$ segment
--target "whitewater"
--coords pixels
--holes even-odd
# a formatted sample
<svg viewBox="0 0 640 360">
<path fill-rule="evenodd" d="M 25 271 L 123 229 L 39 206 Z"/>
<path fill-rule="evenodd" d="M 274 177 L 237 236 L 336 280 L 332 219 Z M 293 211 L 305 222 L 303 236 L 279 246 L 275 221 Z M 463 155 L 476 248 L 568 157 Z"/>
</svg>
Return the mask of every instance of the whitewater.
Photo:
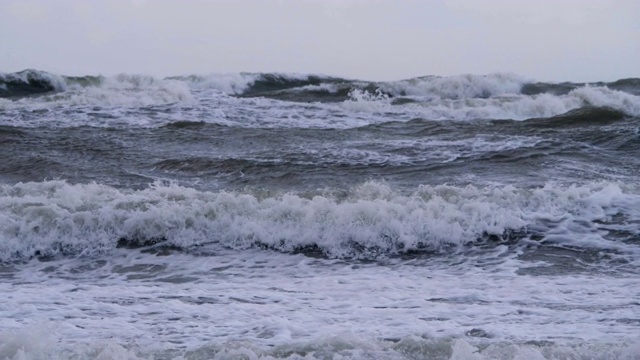
<svg viewBox="0 0 640 360">
<path fill-rule="evenodd" d="M 159 78 L 136 74 L 65 76 L 34 69 L 0 75 L 0 301 L 0 359 L 640 359 L 640 79 L 587 83 L 547 83 L 512 74 L 428 76 L 385 83 L 313 74 L 257 73 L 186 75 Z"/>
</svg>

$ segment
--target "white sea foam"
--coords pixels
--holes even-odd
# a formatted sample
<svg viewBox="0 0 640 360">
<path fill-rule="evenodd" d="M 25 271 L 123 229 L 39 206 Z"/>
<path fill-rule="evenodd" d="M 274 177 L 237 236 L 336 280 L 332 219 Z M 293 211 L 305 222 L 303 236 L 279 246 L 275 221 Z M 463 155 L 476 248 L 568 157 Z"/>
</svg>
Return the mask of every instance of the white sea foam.
<svg viewBox="0 0 640 360">
<path fill-rule="evenodd" d="M 473 341 L 462 339 L 448 339 L 432 340 L 416 337 L 403 339 L 396 343 L 388 341 L 369 340 L 351 336 L 321 338 L 315 343 L 286 344 L 270 349 L 245 341 L 229 342 L 224 344 L 203 346 L 187 352 L 183 350 L 148 351 L 146 354 L 138 348 L 134 351 L 114 342 L 98 342 L 88 345 L 63 346 L 51 344 L 48 348 L 33 350 L 29 347 L 20 347 L 14 352 L 5 351 L 4 360 L 39 360 L 43 359 L 60 360 L 69 359 L 108 360 L 150 360 L 159 358 L 177 360 L 202 359 L 220 360 L 235 359 L 266 360 L 284 359 L 293 360 L 336 359 L 353 360 L 370 359 L 391 360 L 414 359 L 447 360 L 500 360 L 605 359 L 637 360 L 640 348 L 632 344 L 616 343 L 561 345 L 508 344 L 508 343 L 474 346 Z M 24 339 L 37 343 L 43 341 L 40 337 L 29 333 Z M 13 345 L 10 341 L 5 346 Z M 180 353 L 187 355 L 175 355 Z"/>
<path fill-rule="evenodd" d="M 635 185 L 593 183 L 580 186 L 548 185 L 544 188 L 425 186 L 405 195 L 384 184 L 369 182 L 340 195 L 317 195 L 205 192 L 179 186 L 157 184 L 145 190 L 121 190 L 97 184 L 74 185 L 59 181 L 0 186 L 0 250 L 4 260 L 36 250 L 53 253 L 65 245 L 86 256 L 0 264 L 0 319 L 0 357 L 11 359 L 198 359 L 202 358 L 297 359 L 559 359 L 637 359 L 637 273 L 558 270 L 536 275 L 533 270 L 551 266 L 550 259 L 520 260 L 516 251 L 504 245 L 475 257 L 455 254 L 412 260 L 386 259 L 384 263 L 324 259 L 246 248 L 257 240 L 285 251 L 310 239 L 337 258 L 351 251 L 338 243 L 347 236 L 366 245 L 384 246 L 379 235 L 394 237 L 410 248 L 413 235 L 445 244 L 465 243 L 483 231 L 500 233 L 506 227 L 524 225 L 589 254 L 613 247 L 628 262 L 638 258 L 637 245 L 626 246 L 605 240 L 606 229 L 597 227 L 617 217 L 616 230 L 636 230 L 640 215 L 640 189 Z M 166 237 L 170 243 L 183 246 L 219 241 L 225 246 L 198 257 L 189 252 L 150 253 L 113 247 L 118 236 Z"/>
<path fill-rule="evenodd" d="M 576 98 L 582 101 L 582 104 L 599 107 L 609 107 L 635 117 L 640 116 L 640 96 L 634 95 L 624 92 L 610 89 L 606 87 L 598 87 L 586 86 L 574 90 L 569 93 L 569 96 Z"/>
<path fill-rule="evenodd" d="M 401 81 L 385 83 L 380 83 L 380 89 L 385 92 L 398 96 L 413 96 L 430 97 L 444 99 L 462 99 L 484 97 L 482 98 L 511 94 L 519 94 L 522 86 L 531 80 L 512 74 L 469 75 L 465 75 L 445 77 L 432 77 L 418 78 Z"/>
<path fill-rule="evenodd" d="M 198 89 L 213 89 L 229 95 L 234 95 L 241 94 L 253 85 L 260 74 L 240 73 L 227 73 L 225 74 L 213 74 L 206 76 L 195 76 L 197 75 L 178 77 L 174 78 L 188 83 L 190 87 Z"/>
<path fill-rule="evenodd" d="M 314 76 L 319 77 L 327 77 L 320 75 L 293 73 L 271 73 L 267 74 L 257 73 L 221 73 L 202 76 L 198 75 L 192 76 L 177 77 L 176 79 L 180 79 L 186 81 L 191 87 L 201 89 L 214 89 L 230 95 L 239 95 L 245 92 L 253 86 L 257 81 L 264 80 L 268 76 L 272 82 L 280 82 L 284 83 L 294 81 L 308 81 L 310 77 Z"/>
<path fill-rule="evenodd" d="M 158 105 L 182 102 L 190 103 L 194 100 L 187 85 L 181 82 L 170 80 L 160 80 L 149 76 L 121 74 L 117 76 L 104 78 L 100 86 L 75 86 L 64 93 L 53 96 L 44 97 L 44 101 L 52 102 L 56 105 L 86 105 L 109 106 L 143 106 Z"/>
<path fill-rule="evenodd" d="M 579 184 L 550 183 L 537 188 L 496 185 L 456 186 L 448 185 L 395 188 L 381 182 L 366 182 L 354 188 L 274 193 L 264 190 L 208 192 L 161 182 L 139 190 L 58 181 L 0 184 L 0 360 L 53 359 L 379 359 L 639 359 L 638 298 L 640 187 L 627 175 L 625 183 L 583 181 Z M 454 119 L 547 117 L 585 106 L 611 107 L 635 115 L 639 97 L 601 87 L 586 86 L 560 96 L 545 94 L 529 96 L 511 92 L 509 83 L 493 85 L 446 85 L 440 94 L 414 88 L 416 103 L 396 105 L 383 93 L 356 91 L 343 104 L 304 104 L 269 99 L 226 96 L 241 89 L 232 82 L 199 87 L 184 80 L 121 75 L 84 85 L 72 81 L 65 92 L 14 101 L 0 100 L 5 125 L 97 126 L 158 127 L 173 121 L 199 121 L 250 127 L 314 127 L 345 128 L 415 118 Z M 477 134 L 471 139 L 413 139 L 393 137 L 346 139 L 343 147 L 330 143 L 301 151 L 319 151 L 328 162 L 355 159 L 362 163 L 402 162 L 406 148 L 446 161 L 461 156 L 539 145 L 540 137 Z M 138 249 L 116 249 L 119 239 L 123 243 L 163 241 L 172 246 Z M 514 229 L 514 241 L 475 242 L 486 234 L 499 235 Z M 316 258 L 308 247 L 306 255 L 291 253 L 298 248 L 314 245 L 328 256 Z M 416 249 L 440 251 L 403 257 L 385 256 Z M 173 84 L 194 98 L 174 101 Z M 18 141 L 27 130 L 20 129 L 7 138 Z M 378 257 L 375 262 L 346 259 Z M 514 180 L 500 173 L 502 182 Z"/>
<path fill-rule="evenodd" d="M 620 111 L 631 116 L 640 116 L 640 97 L 623 92 L 602 87 L 585 86 L 571 91 L 566 95 L 559 96 L 550 94 L 497 96 L 486 98 L 470 98 L 459 100 L 444 98 L 436 98 L 424 101 L 397 106 L 386 96 L 360 92 L 340 105 L 344 109 L 357 113 L 382 114 L 392 114 L 406 117 L 407 119 L 419 117 L 431 120 L 463 120 L 486 119 L 505 119 L 522 120 L 534 118 L 542 118 L 560 115 L 572 110 L 587 106 L 606 107 Z"/>
<path fill-rule="evenodd" d="M 466 76 L 439 78 L 427 78 L 379 84 L 379 91 L 362 90 L 354 83 L 349 99 L 341 103 L 300 103 L 261 98 L 238 98 L 230 95 L 242 94 L 265 76 L 271 76 L 270 82 L 306 82 L 313 75 L 295 74 L 246 74 L 242 73 L 160 79 L 139 75 L 127 75 L 90 79 L 86 81 L 57 79 L 66 90 L 12 101 L 0 98 L 0 110 L 5 112 L 2 125 L 19 126 L 132 126 L 157 127 L 176 121 L 203 121 L 231 126 L 254 127 L 347 128 L 387 122 L 391 115 L 397 122 L 419 118 L 441 120 L 513 119 L 521 120 L 556 116 L 585 106 L 606 107 L 620 111 L 630 116 L 640 116 L 640 96 L 599 86 L 586 86 L 575 89 L 564 95 L 543 94 L 523 95 L 518 90 L 524 80 L 512 75 Z M 333 92 L 342 85 L 322 83 L 295 87 L 295 91 L 321 90 Z M 135 108 L 169 105 L 174 107 L 170 113 L 135 114 Z M 390 94 L 408 96 L 413 102 L 396 105 Z"/>
<path fill-rule="evenodd" d="M 0 357 L 12 359 L 165 359 L 221 359 L 238 358 L 261 359 L 324 359 L 328 358 L 369 359 L 638 359 L 635 293 L 636 278 L 632 276 L 609 276 L 602 274 L 578 274 L 559 276 L 537 276 L 517 275 L 511 265 L 473 267 L 458 261 L 454 264 L 431 262 L 388 266 L 315 259 L 282 254 L 240 253 L 222 253 L 217 256 L 197 257 L 181 254 L 161 256 L 129 252 L 106 258 L 36 262 L 17 266 L 10 281 L 0 282 L 0 291 L 6 295 L 0 307 L 4 327 L 0 332 Z"/>
<path fill-rule="evenodd" d="M 339 86 L 335 84 L 331 84 L 323 83 L 324 84 L 316 85 L 308 85 L 298 88 L 292 89 L 295 91 L 300 91 L 298 92 L 307 91 L 322 91 L 330 93 L 334 93 L 338 92 L 339 88 Z"/>
<path fill-rule="evenodd" d="M 640 220 L 640 196 L 615 184 L 594 184 L 582 186 L 558 187 L 551 186 L 530 190 L 507 187 L 484 188 L 445 186 L 423 186 L 410 195 L 399 194 L 384 184 L 366 183 L 352 190 L 348 198 L 340 200 L 330 195 L 307 197 L 292 194 L 264 197 L 248 193 L 204 192 L 175 185 L 156 184 L 145 190 L 121 190 L 98 184 L 71 185 L 63 181 L 46 182 L 0 186 L 0 260 L 10 260 L 33 256 L 37 252 L 44 254 L 63 252 L 90 254 L 111 251 L 120 238 L 135 240 L 167 239 L 169 243 L 185 247 L 214 243 L 237 249 L 246 249 L 259 244 L 283 251 L 293 251 L 299 247 L 316 246 L 331 257 L 368 256 L 368 251 L 391 253 L 423 248 L 437 249 L 443 246 L 458 246 L 473 242 L 484 234 L 502 235 L 506 231 L 531 227 L 548 235 L 550 241 L 567 243 L 576 246 L 630 250 L 623 244 L 606 240 L 594 222 L 621 213 L 632 221 Z M 547 220 L 554 222 L 553 228 L 546 228 L 543 224 Z"/>
<path fill-rule="evenodd" d="M 79 83 L 65 84 L 63 78 L 58 79 L 64 84 L 65 91 L 33 97 L 18 99 L 20 100 L 0 104 L 5 110 L 23 109 L 47 109 L 59 107 L 79 106 L 120 107 L 134 107 L 160 105 L 175 103 L 192 103 L 194 99 L 186 83 L 174 80 L 160 80 L 150 76 L 121 74 L 116 76 L 98 79 L 97 84 L 85 86 Z"/>
</svg>

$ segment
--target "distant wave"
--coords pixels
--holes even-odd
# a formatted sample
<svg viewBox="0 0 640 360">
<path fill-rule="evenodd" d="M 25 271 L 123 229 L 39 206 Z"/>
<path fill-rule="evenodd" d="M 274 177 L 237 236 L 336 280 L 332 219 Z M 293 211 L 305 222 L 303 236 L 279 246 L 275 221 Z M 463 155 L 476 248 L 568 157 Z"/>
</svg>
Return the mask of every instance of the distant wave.
<svg viewBox="0 0 640 360">
<path fill-rule="evenodd" d="M 310 197 L 289 193 L 277 195 L 228 192 L 203 192 L 175 185 L 156 184 L 144 190 L 121 190 L 98 184 L 73 185 L 63 181 L 0 185 L 0 261 L 24 260 L 36 256 L 91 254 L 111 251 L 117 247 L 139 247 L 159 244 L 185 249 L 191 249 L 213 244 L 239 250 L 257 247 L 285 252 L 301 252 L 337 258 L 370 258 L 416 252 L 445 251 L 488 241 L 509 242 L 527 239 L 582 248 L 627 250 L 634 245 L 620 241 L 627 230 L 629 238 L 637 237 L 637 223 L 640 219 L 640 193 L 616 184 L 598 183 L 581 186 L 549 186 L 535 189 L 521 189 L 510 186 L 489 188 L 446 186 L 422 186 L 411 194 L 399 194 L 384 184 L 368 182 L 344 194 L 319 193 Z M 605 228 L 616 229 L 617 240 L 607 240 Z M 612 218 L 623 219 L 614 224 Z"/>
<path fill-rule="evenodd" d="M 558 95 L 564 95 L 569 93 L 573 90 L 589 85 L 591 86 L 604 87 L 615 90 L 626 92 L 635 95 L 640 95 L 640 78 L 628 78 L 610 82 L 580 83 L 563 82 L 561 83 L 542 83 L 538 82 L 534 83 L 527 83 L 522 86 L 521 93 L 527 95 L 549 94 Z"/>
<path fill-rule="evenodd" d="M 310 88 L 331 85 L 338 85 L 355 83 L 357 81 L 334 77 L 310 74 L 261 73 L 237 73 L 235 74 L 214 74 L 205 76 L 201 75 L 194 75 L 170 77 L 166 79 L 180 80 L 189 83 L 192 87 L 199 88 L 213 88 L 229 94 L 242 95 L 255 95 L 266 94 L 285 90 Z"/>
<path fill-rule="evenodd" d="M 194 101 L 187 84 L 178 81 L 164 80 L 144 75 L 131 75 L 123 74 L 111 77 L 97 76 L 89 76 L 75 77 L 54 75 L 47 72 L 35 70 L 26 70 L 18 73 L 0 73 L 0 97 L 14 100 L 13 104 L 4 104 L 8 108 L 24 107 L 49 108 L 54 105 L 87 105 L 110 106 L 144 106 L 182 102 L 188 103 Z"/>
<path fill-rule="evenodd" d="M 17 98 L 56 91 L 62 91 L 66 89 L 66 83 L 63 77 L 45 72 L 28 69 L 14 73 L 0 73 L 0 98 Z"/>
<path fill-rule="evenodd" d="M 230 95 L 278 97 L 284 97 L 283 92 L 309 92 L 347 95 L 352 90 L 371 91 L 378 90 L 391 97 L 414 96 L 427 96 L 444 99 L 485 98 L 496 96 L 513 94 L 536 95 L 543 94 L 564 95 L 583 86 L 605 87 L 634 94 L 640 94 L 640 78 L 621 79 L 613 82 L 573 83 L 569 82 L 553 83 L 534 82 L 518 75 L 503 73 L 484 75 L 463 75 L 443 77 L 437 76 L 426 76 L 397 81 L 376 82 L 313 74 L 279 73 L 238 73 L 173 76 L 162 79 L 144 75 L 131 75 L 123 74 L 110 77 L 89 75 L 85 76 L 61 76 L 38 70 L 29 69 L 14 73 L 0 73 L 0 97 L 13 98 L 56 91 L 63 91 L 73 86 L 90 87 L 110 86 L 116 83 L 127 84 L 131 87 L 143 88 L 169 80 L 179 81 L 187 84 L 192 88 L 201 89 L 205 88 L 214 89 Z"/>
<path fill-rule="evenodd" d="M 275 106 L 268 101 L 281 101 L 283 105 L 322 106 L 325 111 L 314 115 L 338 116 L 336 119 L 311 119 L 308 126 L 321 127 L 333 124 L 338 127 L 356 127 L 365 125 L 357 114 L 364 114 L 372 118 L 393 114 L 395 118 L 419 118 L 431 120 L 449 120 L 506 119 L 519 120 L 549 118 L 582 108 L 608 108 L 631 117 L 640 117 L 640 79 L 632 78 L 606 83 L 538 83 L 513 74 L 465 75 L 444 77 L 430 76 L 390 82 L 373 82 L 310 74 L 248 73 L 176 76 L 162 79 L 144 75 L 90 76 L 75 77 L 61 76 L 35 70 L 26 71 L 0 75 L 0 110 L 49 110 L 55 107 L 74 106 L 79 114 L 83 111 L 82 107 L 110 107 L 118 109 L 163 106 L 177 106 L 184 112 L 184 118 L 169 121 L 194 121 L 217 122 L 222 125 L 254 126 L 252 121 L 265 118 L 274 122 L 272 126 L 302 126 L 290 120 L 301 117 L 297 109 L 287 117 L 282 114 L 291 108 Z M 261 102 L 265 115 L 248 118 L 234 114 L 247 100 Z M 56 122 L 65 117 L 74 126 L 85 124 L 72 122 L 81 115 L 56 117 Z M 236 124 L 237 117 L 243 119 L 242 124 Z M 160 121 L 159 126 L 167 125 L 167 121 Z M 212 108 L 219 112 L 211 115 Z M 22 118 L 18 114 L 11 119 Z M 132 121 L 140 117 L 132 116 Z"/>
<path fill-rule="evenodd" d="M 198 76 L 194 75 L 169 78 L 188 82 L 192 87 L 215 89 L 231 95 L 254 97 L 259 96 L 283 100 L 300 101 L 336 102 L 347 100 L 354 91 L 374 93 L 379 93 L 389 97 L 408 96 L 429 96 L 442 99 L 485 98 L 498 95 L 519 93 L 525 80 L 519 76 L 507 74 L 479 75 L 466 75 L 447 77 L 428 76 L 398 81 L 386 82 L 376 82 L 341 78 L 320 75 L 300 74 L 265 73 L 241 73 L 237 74 L 214 74 L 206 76 Z"/>
<path fill-rule="evenodd" d="M 587 106 L 575 109 L 574 109 L 562 114 L 548 118 L 538 119 L 530 119 L 525 122 L 537 126 L 550 127 L 586 126 L 589 125 L 606 125 L 624 119 L 627 115 L 622 111 L 607 107 L 600 107 Z"/>
<path fill-rule="evenodd" d="M 188 82 L 191 87 L 215 89 L 230 95 L 253 97 L 266 97 L 282 100 L 301 101 L 336 102 L 351 99 L 353 92 L 380 94 L 389 98 L 416 97 L 422 100 L 434 100 L 487 99 L 492 97 L 514 95 L 566 95 L 575 90 L 586 87 L 603 87 L 636 95 L 640 94 L 640 79 L 635 78 L 623 79 L 612 82 L 578 83 L 565 82 L 559 83 L 539 83 L 517 75 L 501 73 L 485 75 L 464 75 L 443 77 L 437 76 L 427 76 L 397 81 L 377 82 L 307 74 L 257 73 L 240 73 L 236 74 L 214 74 L 205 76 L 195 75 L 167 78 Z"/>
</svg>

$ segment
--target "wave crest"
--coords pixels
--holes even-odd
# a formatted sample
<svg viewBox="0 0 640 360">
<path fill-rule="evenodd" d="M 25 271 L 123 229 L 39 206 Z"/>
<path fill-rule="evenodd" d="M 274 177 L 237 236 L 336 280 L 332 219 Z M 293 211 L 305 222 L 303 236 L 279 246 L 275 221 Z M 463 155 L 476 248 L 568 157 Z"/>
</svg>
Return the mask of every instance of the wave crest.
<svg viewBox="0 0 640 360">
<path fill-rule="evenodd" d="M 0 109 L 12 112 L 6 119 L 12 127 L 25 118 L 25 124 L 46 122 L 49 126 L 74 126 L 89 124 L 162 126 L 177 121 L 202 121 L 233 126 L 354 127 L 386 121 L 390 115 L 402 121 L 417 118 L 432 120 L 475 120 L 504 119 L 519 120 L 549 118 L 582 108 L 609 108 L 631 117 L 640 116 L 640 97 L 636 95 L 638 79 L 624 79 L 611 83 L 590 85 L 569 83 L 552 84 L 528 82 L 525 78 L 510 74 L 470 75 L 443 77 L 423 77 L 393 82 L 371 82 L 308 74 L 247 73 L 201 76 L 193 75 L 161 79 L 143 75 L 63 77 L 33 70 L 24 72 L 0 75 L 0 93 L 17 95 L 6 99 L 0 99 Z M 88 107 L 104 108 L 116 121 L 97 121 L 89 114 L 98 111 Z M 50 116 L 33 117 L 33 109 L 53 111 Z M 152 106 L 174 106 L 171 112 L 165 114 L 165 109 L 143 109 Z M 144 107 L 134 115 L 121 108 Z M 75 107 L 73 116 L 67 116 L 65 107 Z M 310 117 L 308 110 L 310 106 L 318 110 Z M 256 105 L 262 109 L 258 112 L 252 112 Z M 17 96 L 20 91 L 31 95 Z"/>
<path fill-rule="evenodd" d="M 132 75 L 122 74 L 110 77 L 96 76 L 72 77 L 62 77 L 38 71 L 26 73 L 32 75 L 5 76 L 5 78 L 18 78 L 9 84 L 23 84 L 21 88 L 17 90 L 16 85 L 10 85 L 0 77 L 0 97 L 2 97 L 2 87 L 6 86 L 5 92 L 11 92 L 14 102 L 3 104 L 7 109 L 27 107 L 32 109 L 47 108 L 54 106 L 98 106 L 102 107 L 117 106 L 132 107 L 161 105 L 177 103 L 192 103 L 194 99 L 189 88 L 185 83 L 173 80 L 163 80 L 144 75 Z M 24 98 L 28 95 L 40 95 L 36 98 Z"/>
<path fill-rule="evenodd" d="M 11 98 L 13 99 L 56 91 L 62 91 L 66 89 L 66 83 L 62 77 L 47 72 L 30 69 L 14 73 L 0 73 L 0 98 Z"/>
<path fill-rule="evenodd" d="M 452 76 L 448 77 L 422 77 L 402 81 L 385 83 L 380 84 L 381 90 L 396 96 L 419 96 L 443 99 L 454 99 L 486 98 L 509 94 L 519 94 L 522 87 L 527 81 L 525 78 L 511 74 L 469 75 Z"/>
<path fill-rule="evenodd" d="M 616 247 L 622 246 L 605 239 L 597 230 L 595 221 L 606 222 L 608 217 L 619 213 L 634 221 L 640 220 L 640 195 L 625 193 L 620 186 L 613 184 L 594 184 L 582 186 L 554 187 L 526 190 L 510 186 L 489 188 L 441 186 L 422 186 L 411 194 L 399 194 L 384 184 L 368 182 L 343 195 L 319 194 L 308 196 L 293 194 L 272 195 L 224 192 L 212 193 L 179 186 L 156 184 L 142 191 L 121 190 L 98 184 L 71 185 L 63 180 L 0 186 L 0 260 L 7 261 L 27 259 L 35 255 L 51 256 L 58 254 L 89 254 L 109 251 L 119 246 L 144 246 L 159 242 L 182 248 L 213 244 L 240 250 L 258 246 L 285 252 L 312 250 L 330 257 L 349 257 L 368 258 L 417 251 L 436 251 L 472 244 L 482 238 L 504 239 L 505 234 L 524 230 L 524 234 L 557 235 L 559 229 L 565 229 L 561 239 L 575 246 Z"/>
</svg>

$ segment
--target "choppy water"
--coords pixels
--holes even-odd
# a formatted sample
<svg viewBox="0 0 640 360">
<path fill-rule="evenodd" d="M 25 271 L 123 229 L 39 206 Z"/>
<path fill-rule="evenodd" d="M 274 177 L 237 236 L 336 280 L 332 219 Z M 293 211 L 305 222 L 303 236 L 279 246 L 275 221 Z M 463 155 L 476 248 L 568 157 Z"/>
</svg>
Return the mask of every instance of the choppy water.
<svg viewBox="0 0 640 360">
<path fill-rule="evenodd" d="M 29 69 L 22 73 L 0 74 L 0 320 L 0 358 L 19 359 L 83 358 L 202 359 L 252 358 L 329 359 L 639 359 L 640 295 L 640 80 L 629 78 L 607 83 L 541 83 L 509 74 L 427 77 L 380 83 L 304 74 L 233 74 L 155 78 L 138 75 L 66 77 Z"/>
</svg>

